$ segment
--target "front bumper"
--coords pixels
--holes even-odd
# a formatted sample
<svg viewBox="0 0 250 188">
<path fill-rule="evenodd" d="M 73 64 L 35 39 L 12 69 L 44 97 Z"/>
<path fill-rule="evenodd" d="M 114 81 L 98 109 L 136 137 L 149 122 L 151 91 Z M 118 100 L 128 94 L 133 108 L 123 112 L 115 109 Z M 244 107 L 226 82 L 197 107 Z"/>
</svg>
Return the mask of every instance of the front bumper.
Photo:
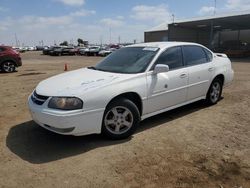
<svg viewBox="0 0 250 188">
<path fill-rule="evenodd" d="M 22 62 L 21 57 L 18 57 L 16 63 L 16 64 L 18 67 L 22 66 Z"/>
<path fill-rule="evenodd" d="M 33 120 L 42 127 L 46 129 L 59 134 L 68 135 L 73 135 L 78 136 L 92 134 L 97 134 L 101 133 L 102 120 L 104 111 L 104 109 L 100 109 L 88 111 L 79 110 L 75 111 L 68 111 L 56 110 L 47 108 L 48 103 L 49 99 L 42 105 L 38 105 L 33 102 L 29 96 L 28 103 L 31 115 Z"/>
</svg>

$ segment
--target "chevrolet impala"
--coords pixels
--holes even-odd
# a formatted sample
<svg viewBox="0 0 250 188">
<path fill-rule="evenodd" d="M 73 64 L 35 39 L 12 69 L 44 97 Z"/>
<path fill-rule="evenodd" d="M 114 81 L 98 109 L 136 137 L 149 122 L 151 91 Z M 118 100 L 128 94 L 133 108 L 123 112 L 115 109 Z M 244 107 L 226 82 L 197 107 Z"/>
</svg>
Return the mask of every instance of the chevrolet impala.
<svg viewBox="0 0 250 188">
<path fill-rule="evenodd" d="M 208 104 L 213 105 L 217 103 L 221 97 L 223 87 L 231 83 L 233 79 L 234 73 L 231 66 L 231 62 L 225 54 L 218 54 L 214 53 L 204 46 L 195 43 L 173 42 L 158 42 L 156 43 L 145 43 L 128 46 L 117 50 L 94 66 L 80 69 L 55 76 L 40 82 L 28 99 L 29 108 L 34 121 L 44 128 L 57 133 L 65 135 L 74 135 L 76 136 L 101 133 L 112 139 L 122 139 L 131 136 L 138 126 L 140 121 L 160 113 L 200 100 L 205 100 Z"/>
</svg>

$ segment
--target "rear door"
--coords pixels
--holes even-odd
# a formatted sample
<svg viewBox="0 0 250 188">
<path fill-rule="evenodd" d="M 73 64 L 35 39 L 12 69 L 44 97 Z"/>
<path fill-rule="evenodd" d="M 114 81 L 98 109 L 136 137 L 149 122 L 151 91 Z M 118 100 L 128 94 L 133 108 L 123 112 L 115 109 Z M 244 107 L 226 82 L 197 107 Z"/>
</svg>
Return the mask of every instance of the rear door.
<svg viewBox="0 0 250 188">
<path fill-rule="evenodd" d="M 205 96 L 206 94 L 214 74 L 215 68 L 215 67 L 212 61 L 212 53 L 210 52 L 206 49 L 200 46 L 192 45 L 188 45 L 182 47 L 185 64 L 188 68 L 189 79 L 188 81 L 187 100 L 190 100 L 195 99 L 199 97 Z"/>
</svg>

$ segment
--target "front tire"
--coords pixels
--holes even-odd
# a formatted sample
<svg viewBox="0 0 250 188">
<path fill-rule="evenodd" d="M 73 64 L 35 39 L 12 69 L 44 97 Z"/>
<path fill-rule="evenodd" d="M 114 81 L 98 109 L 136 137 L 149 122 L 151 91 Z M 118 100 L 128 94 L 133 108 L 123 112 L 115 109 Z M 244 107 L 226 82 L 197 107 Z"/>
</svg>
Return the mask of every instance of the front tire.
<svg viewBox="0 0 250 188">
<path fill-rule="evenodd" d="M 15 71 L 16 67 L 14 62 L 10 61 L 6 61 L 2 63 L 1 68 L 3 72 L 10 73 Z"/>
<path fill-rule="evenodd" d="M 104 113 L 102 127 L 102 134 L 109 138 L 118 140 L 119 139 L 124 139 L 132 135 L 135 131 L 140 121 L 140 115 L 139 111 L 137 107 L 133 102 L 129 100 L 124 98 L 120 98 L 120 99 L 114 101 L 109 104 L 106 109 Z"/>
<path fill-rule="evenodd" d="M 213 105 L 215 104 L 220 100 L 222 92 L 223 84 L 221 80 L 222 79 L 215 78 L 212 83 L 208 91 L 207 95 L 206 100 L 208 104 Z"/>
</svg>

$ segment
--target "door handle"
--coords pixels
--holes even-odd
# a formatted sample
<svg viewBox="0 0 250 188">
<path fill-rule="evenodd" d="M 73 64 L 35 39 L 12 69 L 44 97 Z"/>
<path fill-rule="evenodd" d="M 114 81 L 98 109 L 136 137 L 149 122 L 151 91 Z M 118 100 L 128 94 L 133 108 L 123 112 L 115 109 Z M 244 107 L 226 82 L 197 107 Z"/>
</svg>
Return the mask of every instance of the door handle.
<svg viewBox="0 0 250 188">
<path fill-rule="evenodd" d="M 187 76 L 188 75 L 184 73 L 180 75 L 180 78 L 186 78 Z"/>
<path fill-rule="evenodd" d="M 207 70 L 210 72 L 214 71 L 215 68 L 213 67 L 211 67 Z"/>
</svg>

